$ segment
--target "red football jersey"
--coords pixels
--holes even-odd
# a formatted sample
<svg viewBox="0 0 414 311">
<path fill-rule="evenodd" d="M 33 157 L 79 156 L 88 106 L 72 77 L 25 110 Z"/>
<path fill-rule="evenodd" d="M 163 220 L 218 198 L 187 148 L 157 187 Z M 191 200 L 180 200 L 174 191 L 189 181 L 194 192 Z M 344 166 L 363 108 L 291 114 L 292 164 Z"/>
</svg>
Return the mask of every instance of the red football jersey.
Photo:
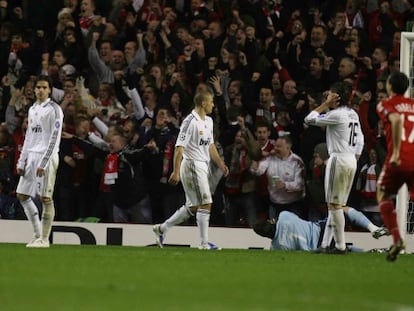
<svg viewBox="0 0 414 311">
<path fill-rule="evenodd" d="M 414 149 L 414 100 L 400 95 L 395 95 L 388 99 L 381 102 L 377 105 L 377 112 L 383 123 L 387 144 L 387 151 L 386 166 L 389 162 L 389 159 L 392 153 L 393 143 L 392 141 L 391 124 L 388 118 L 388 115 L 395 112 L 400 114 L 403 122 L 403 127 L 401 145 L 400 153 L 401 167 L 408 170 L 414 170 L 414 163 L 413 159 Z"/>
</svg>

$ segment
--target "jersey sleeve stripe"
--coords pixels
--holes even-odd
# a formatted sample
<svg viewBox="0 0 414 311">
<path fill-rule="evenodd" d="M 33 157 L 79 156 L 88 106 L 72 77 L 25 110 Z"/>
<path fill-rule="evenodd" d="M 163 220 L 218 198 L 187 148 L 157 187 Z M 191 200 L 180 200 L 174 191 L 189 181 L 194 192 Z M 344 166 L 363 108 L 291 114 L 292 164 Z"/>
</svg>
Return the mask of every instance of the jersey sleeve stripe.
<svg viewBox="0 0 414 311">
<path fill-rule="evenodd" d="M 60 127 L 54 127 L 53 133 L 52 134 L 52 138 L 48 147 L 48 149 L 43 158 L 40 165 L 41 168 L 44 168 L 49 160 L 56 145 L 58 138 L 58 137 L 62 124 L 60 124 Z M 54 124 L 57 122 L 62 122 L 61 110 L 60 110 L 58 105 L 54 103 L 52 103 L 52 107 L 54 108 L 55 118 Z"/>
<path fill-rule="evenodd" d="M 187 120 L 184 120 L 187 122 L 183 122 L 183 124 L 182 133 L 186 133 L 191 123 L 191 122 L 194 118 L 194 117 L 191 113 L 191 116 L 190 114 Z"/>
</svg>

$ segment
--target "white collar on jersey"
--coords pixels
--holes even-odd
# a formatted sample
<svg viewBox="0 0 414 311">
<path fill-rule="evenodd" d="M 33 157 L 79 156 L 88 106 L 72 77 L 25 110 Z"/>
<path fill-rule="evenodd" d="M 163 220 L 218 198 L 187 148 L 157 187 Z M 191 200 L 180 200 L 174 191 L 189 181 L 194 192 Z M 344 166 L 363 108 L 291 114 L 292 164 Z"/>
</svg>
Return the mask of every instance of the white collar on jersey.
<svg viewBox="0 0 414 311">
<path fill-rule="evenodd" d="M 44 101 L 42 102 L 37 101 L 37 103 L 43 107 L 47 105 L 47 103 L 52 99 L 48 98 Z"/>
<path fill-rule="evenodd" d="M 192 110 L 192 113 L 197 120 L 199 121 L 203 121 L 199 114 L 194 110 Z"/>
</svg>

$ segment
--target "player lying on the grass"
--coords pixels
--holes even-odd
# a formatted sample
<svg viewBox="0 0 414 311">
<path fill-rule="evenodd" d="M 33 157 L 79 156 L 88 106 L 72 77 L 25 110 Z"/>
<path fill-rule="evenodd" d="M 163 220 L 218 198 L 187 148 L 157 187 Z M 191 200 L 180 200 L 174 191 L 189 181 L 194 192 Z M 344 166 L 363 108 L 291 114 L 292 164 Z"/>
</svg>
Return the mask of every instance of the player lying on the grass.
<svg viewBox="0 0 414 311">
<path fill-rule="evenodd" d="M 271 243 L 270 250 L 292 250 L 315 251 L 321 243 L 322 237 L 326 223 L 326 219 L 316 222 L 306 221 L 300 218 L 296 214 L 286 211 L 282 211 L 277 219 L 258 221 L 253 228 L 256 233 L 260 235 L 272 239 Z M 362 213 L 350 207 L 346 207 L 344 210 L 352 224 L 367 230 L 371 232 L 372 236 L 377 239 L 382 236 L 389 234 L 385 228 L 376 226 Z M 352 251 L 358 251 L 353 248 Z"/>
</svg>

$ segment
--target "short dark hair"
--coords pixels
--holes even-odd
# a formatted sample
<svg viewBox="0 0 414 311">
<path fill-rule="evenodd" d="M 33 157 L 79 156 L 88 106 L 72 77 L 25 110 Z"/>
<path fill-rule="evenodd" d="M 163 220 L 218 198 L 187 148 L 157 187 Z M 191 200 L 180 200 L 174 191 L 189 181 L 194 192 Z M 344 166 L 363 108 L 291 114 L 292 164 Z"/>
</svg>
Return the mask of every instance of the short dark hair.
<svg viewBox="0 0 414 311">
<path fill-rule="evenodd" d="M 240 93 L 243 93 L 244 87 L 244 85 L 243 80 L 235 78 L 234 78 L 229 82 L 228 87 L 231 83 L 235 83 L 238 84 Z"/>
<path fill-rule="evenodd" d="M 73 83 L 74 87 L 76 84 L 76 79 L 72 76 L 66 76 L 63 82 L 66 83 L 64 82 L 69 82 Z"/>
<path fill-rule="evenodd" d="M 101 40 L 99 43 L 99 47 L 100 49 L 102 45 L 107 43 L 108 44 L 109 44 L 112 50 L 114 47 L 113 42 L 109 40 Z"/>
<path fill-rule="evenodd" d="M 351 86 L 349 83 L 343 82 L 335 82 L 330 86 L 330 90 L 335 93 L 337 93 L 340 97 L 340 101 L 339 106 L 349 106 L 349 102 L 351 94 Z"/>
<path fill-rule="evenodd" d="M 270 122 L 268 122 L 264 120 L 260 120 L 256 122 L 255 129 L 256 130 L 261 127 L 265 127 L 270 131 L 271 131 L 271 127 L 269 123 Z"/>
<path fill-rule="evenodd" d="M 374 49 L 378 49 L 381 50 L 386 57 L 387 60 L 389 56 L 389 48 L 387 46 L 383 45 L 378 45 L 374 47 Z"/>
<path fill-rule="evenodd" d="M 74 123 L 75 127 L 79 126 L 82 122 L 86 121 L 90 121 L 90 118 L 86 115 L 82 114 L 78 114 L 75 116 Z"/>
<path fill-rule="evenodd" d="M 276 231 L 276 221 L 274 220 L 271 221 L 266 219 L 267 220 L 260 220 L 255 223 L 253 227 L 254 232 L 259 235 L 265 237 L 272 239 L 273 239 Z"/>
<path fill-rule="evenodd" d="M 324 58 L 321 56 L 317 55 L 313 55 L 311 58 L 311 60 L 313 59 L 317 59 L 319 61 L 320 65 L 323 65 L 324 63 Z"/>
<path fill-rule="evenodd" d="M 389 76 L 387 81 L 390 85 L 393 92 L 399 95 L 403 95 L 406 91 L 409 85 L 409 83 L 407 75 L 401 72 L 396 72 L 394 73 L 393 73 Z"/>
<path fill-rule="evenodd" d="M 286 135 L 279 135 L 277 139 L 281 139 L 285 141 L 287 145 L 291 147 L 293 144 L 292 137 L 288 134 Z"/>
<path fill-rule="evenodd" d="M 37 83 L 40 81 L 46 81 L 48 84 L 50 89 L 52 89 L 52 82 L 49 76 L 43 75 L 39 75 L 35 81 L 34 85 L 36 88 Z"/>
</svg>

